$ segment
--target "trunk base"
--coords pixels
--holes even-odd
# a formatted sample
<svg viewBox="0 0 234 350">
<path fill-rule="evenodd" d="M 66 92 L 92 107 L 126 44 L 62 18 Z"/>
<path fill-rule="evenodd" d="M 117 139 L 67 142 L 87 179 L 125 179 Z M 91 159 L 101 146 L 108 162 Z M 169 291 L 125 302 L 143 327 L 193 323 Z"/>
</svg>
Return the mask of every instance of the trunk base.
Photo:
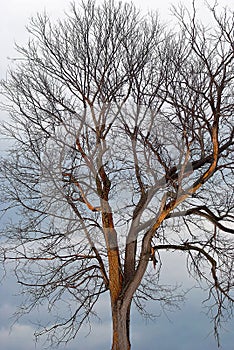
<svg viewBox="0 0 234 350">
<path fill-rule="evenodd" d="M 127 308 L 121 308 L 120 306 L 116 305 L 117 306 L 112 309 L 113 331 L 113 337 L 112 350 L 130 350 L 131 348 L 130 340 L 129 338 L 130 334 L 129 330 L 130 324 L 130 306 Z"/>
</svg>

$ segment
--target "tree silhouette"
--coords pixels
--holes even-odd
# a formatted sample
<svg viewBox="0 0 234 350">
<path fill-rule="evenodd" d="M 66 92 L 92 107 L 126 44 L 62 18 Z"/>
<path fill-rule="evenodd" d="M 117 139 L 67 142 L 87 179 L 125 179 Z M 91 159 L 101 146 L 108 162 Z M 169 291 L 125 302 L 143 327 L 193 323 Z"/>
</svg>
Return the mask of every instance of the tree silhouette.
<svg viewBox="0 0 234 350">
<path fill-rule="evenodd" d="M 130 311 L 133 300 L 141 313 L 145 313 L 145 301 L 152 299 L 173 306 L 183 297 L 173 289 L 162 285 L 160 279 L 163 251 L 182 252 L 187 256 L 187 273 L 207 284 L 216 337 L 221 319 L 230 316 L 233 302 L 233 236 L 234 230 L 233 155 L 234 145 L 233 111 L 234 13 L 225 9 L 221 14 L 216 7 L 209 8 L 213 23 L 209 28 L 198 21 L 195 5 L 191 11 L 182 6 L 173 9 L 177 24 L 173 31 L 161 24 L 156 14 L 143 15 L 131 4 L 108 1 L 98 6 L 94 1 L 87 1 L 78 6 L 72 5 L 71 12 L 61 21 L 53 24 L 45 14 L 32 19 L 28 29 L 30 38 L 27 47 L 16 47 L 22 58 L 9 73 L 6 81 L 2 81 L 2 92 L 9 101 L 4 107 L 9 113 L 11 119 L 3 124 L 2 132 L 14 140 L 10 151 L 1 161 L 3 213 L 14 213 L 1 234 L 4 241 L 1 250 L 2 262 L 14 261 L 17 279 L 28 296 L 22 311 L 27 312 L 44 302 L 56 317 L 38 334 L 48 333 L 53 344 L 71 340 L 95 312 L 95 304 L 103 293 L 109 293 L 112 313 L 113 331 L 112 350 L 130 349 Z M 66 314 L 61 315 L 59 311 L 66 304 Z"/>
</svg>

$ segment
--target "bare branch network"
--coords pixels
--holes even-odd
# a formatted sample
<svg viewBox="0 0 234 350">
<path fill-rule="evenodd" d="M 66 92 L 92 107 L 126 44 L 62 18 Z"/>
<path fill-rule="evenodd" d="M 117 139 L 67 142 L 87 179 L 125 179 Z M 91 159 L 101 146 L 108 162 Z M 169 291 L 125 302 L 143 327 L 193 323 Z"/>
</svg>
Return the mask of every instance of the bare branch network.
<svg viewBox="0 0 234 350">
<path fill-rule="evenodd" d="M 144 16 L 131 4 L 108 1 L 100 5 L 88 0 L 79 6 L 72 5 L 71 12 L 62 20 L 53 25 L 45 14 L 32 19 L 28 29 L 30 38 L 27 47 L 16 47 L 23 59 L 9 72 L 7 80 L 2 82 L 1 91 L 9 102 L 4 107 L 11 117 L 2 125 L 2 132 L 14 141 L 8 154 L 1 161 L 1 196 L 3 213 L 10 218 L 1 234 L 2 245 L 1 254 L 3 262 L 14 261 L 17 279 L 28 296 L 21 312 L 28 312 L 41 303 L 46 303 L 55 316 L 50 325 L 38 333 L 46 332 L 53 345 L 66 342 L 75 337 L 81 326 L 95 314 L 95 305 L 102 293 L 109 292 L 113 324 L 113 350 L 130 348 L 129 326 L 131 305 L 133 300 L 140 312 L 146 314 L 145 301 L 152 299 L 170 308 L 182 299 L 182 295 L 172 287 L 162 285 L 160 278 L 162 263 L 166 264 L 164 251 L 183 252 L 187 257 L 187 272 L 208 287 L 208 299 L 216 337 L 222 319 L 232 316 L 234 277 L 233 241 L 234 227 L 233 155 L 234 147 L 234 99 L 234 46 L 234 13 L 228 10 L 219 11 L 216 7 L 210 8 L 212 26 L 205 26 L 198 21 L 195 5 L 191 11 L 181 6 L 173 11 L 178 24 L 173 32 L 161 23 L 154 12 Z M 58 312 L 65 305 L 68 309 L 63 316 Z"/>
</svg>

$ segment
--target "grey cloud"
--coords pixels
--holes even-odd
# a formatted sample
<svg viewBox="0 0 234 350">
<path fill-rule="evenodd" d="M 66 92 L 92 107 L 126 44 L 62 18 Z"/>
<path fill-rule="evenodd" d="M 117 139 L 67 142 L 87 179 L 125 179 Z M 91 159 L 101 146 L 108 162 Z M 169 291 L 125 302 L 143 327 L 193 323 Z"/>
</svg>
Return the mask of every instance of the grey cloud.
<svg viewBox="0 0 234 350">
<path fill-rule="evenodd" d="M 0 329 L 0 339 L 1 349 L 8 350 L 32 350 L 35 346 L 32 339 L 33 329 L 29 325 L 25 325 L 17 324 L 12 328 L 11 332 L 8 328 L 2 327 Z"/>
<path fill-rule="evenodd" d="M 161 350 L 195 350 L 199 349 L 212 350 L 219 350 L 213 338 L 209 333 L 212 332 L 212 325 L 202 310 L 202 301 L 205 297 L 204 293 L 197 289 L 193 289 L 188 295 L 188 299 L 184 305 L 181 305 L 181 309 L 168 314 L 168 318 L 163 314 L 153 322 L 145 322 L 139 314 L 133 309 L 133 317 L 131 330 L 132 338 L 132 350 L 150 350 L 154 349 Z M 0 314 L 0 348 L 3 350 L 34 350 L 32 349 L 45 350 L 42 340 L 38 342 L 35 349 L 34 337 L 33 334 L 36 327 L 35 324 L 41 316 L 44 323 L 50 316 L 45 308 L 40 315 L 37 310 L 26 316 L 13 326 L 10 333 L 10 326 L 14 320 L 10 319 L 16 308 L 16 304 L 20 304 L 20 297 L 12 296 L 17 288 L 12 279 L 6 280 L 0 288 L 1 297 Z M 59 349 L 68 350 L 101 350 L 110 349 L 111 339 L 111 331 L 109 303 L 109 298 L 106 294 L 97 306 L 96 310 L 101 320 L 93 319 L 91 332 L 89 335 L 89 327 L 83 327 L 77 338 L 66 346 L 62 345 Z M 230 322 L 225 325 L 229 332 L 223 331 L 221 335 L 222 346 L 222 350 L 233 350 L 233 336 L 234 322 Z M 157 303 L 152 303 L 148 305 L 152 312 L 159 313 L 159 307 Z"/>
</svg>

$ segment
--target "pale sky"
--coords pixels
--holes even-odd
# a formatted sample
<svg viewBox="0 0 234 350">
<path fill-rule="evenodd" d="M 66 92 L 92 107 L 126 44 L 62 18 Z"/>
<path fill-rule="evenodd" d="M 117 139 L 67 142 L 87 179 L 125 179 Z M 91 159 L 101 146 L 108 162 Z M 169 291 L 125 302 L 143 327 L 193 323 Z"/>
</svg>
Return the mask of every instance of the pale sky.
<svg viewBox="0 0 234 350">
<path fill-rule="evenodd" d="M 8 57 L 15 57 L 14 42 L 21 44 L 25 43 L 27 39 L 27 32 L 25 28 L 31 16 L 33 16 L 38 12 L 43 12 L 45 9 L 49 15 L 55 18 L 61 18 L 68 9 L 71 1 L 69 0 L 5 0 L 1 0 L 0 29 L 0 41 L 1 45 L 0 58 L 0 78 L 4 77 L 7 65 L 9 61 Z M 164 0 L 160 1 L 146 0 L 133 0 L 132 2 L 137 6 L 145 10 L 158 9 L 163 20 L 171 21 L 170 12 L 170 8 L 172 4 L 177 4 L 181 2 L 191 7 L 191 1 L 189 0 L 180 1 L 176 0 Z M 196 0 L 197 6 L 200 12 L 200 16 L 205 19 L 205 5 L 204 7 L 205 0 Z M 218 2 L 221 7 L 225 6 L 234 7 L 234 0 L 218 0 Z M 99 3 L 102 0 L 98 0 Z M 214 0 L 210 3 L 214 3 Z"/>
<path fill-rule="evenodd" d="M 200 349 L 209 350 L 216 350 L 217 346 L 212 337 L 207 335 L 212 331 L 212 325 L 202 311 L 201 301 L 204 296 L 198 289 L 194 289 L 188 295 L 185 305 L 181 305 L 181 309 L 169 315 L 170 320 L 164 315 L 157 319 L 155 323 L 147 323 L 133 311 L 132 328 L 132 350 L 196 350 Z M 25 28 L 30 17 L 46 9 L 49 15 L 55 18 L 64 17 L 64 11 L 69 10 L 70 0 L 1 0 L 0 25 L 0 78 L 5 78 L 6 70 L 11 58 L 17 57 L 14 47 L 14 42 L 25 44 L 28 36 Z M 0 287 L 1 300 L 0 305 L 0 350 L 35 350 L 33 335 L 34 323 L 38 316 L 36 310 L 32 315 L 20 320 L 10 329 L 12 322 L 10 318 L 16 309 L 19 298 L 14 296 L 17 288 L 13 278 L 7 278 Z M 87 337 L 87 329 L 82 330 L 80 336 L 66 347 L 60 349 L 75 350 L 101 350 L 110 349 L 111 333 L 108 304 L 109 300 L 105 299 L 101 302 L 99 307 L 102 321 L 96 320 L 93 324 L 93 332 Z M 165 0 L 158 1 L 148 0 L 133 0 L 132 2 L 143 9 L 158 9 L 163 19 L 170 21 L 169 10 L 171 3 L 178 3 L 177 1 Z M 173 275 L 173 282 L 185 282 L 185 286 L 193 286 L 194 282 L 185 277 L 185 271 L 183 267 L 183 260 L 180 265 L 171 258 L 166 273 L 169 282 Z M 225 326 L 229 332 L 223 332 L 222 343 L 222 350 L 234 350 L 234 322 L 230 323 Z M 234 8 L 234 0 L 219 0 L 219 5 Z M 197 1 L 200 12 L 204 17 L 204 4 L 202 0 Z M 44 350 L 43 344 L 39 343 L 35 349 Z M 186 0 L 182 3 L 189 5 L 191 1 Z M 157 306 L 151 306 L 157 313 Z M 2 119 L 5 114 L 1 114 Z"/>
</svg>

